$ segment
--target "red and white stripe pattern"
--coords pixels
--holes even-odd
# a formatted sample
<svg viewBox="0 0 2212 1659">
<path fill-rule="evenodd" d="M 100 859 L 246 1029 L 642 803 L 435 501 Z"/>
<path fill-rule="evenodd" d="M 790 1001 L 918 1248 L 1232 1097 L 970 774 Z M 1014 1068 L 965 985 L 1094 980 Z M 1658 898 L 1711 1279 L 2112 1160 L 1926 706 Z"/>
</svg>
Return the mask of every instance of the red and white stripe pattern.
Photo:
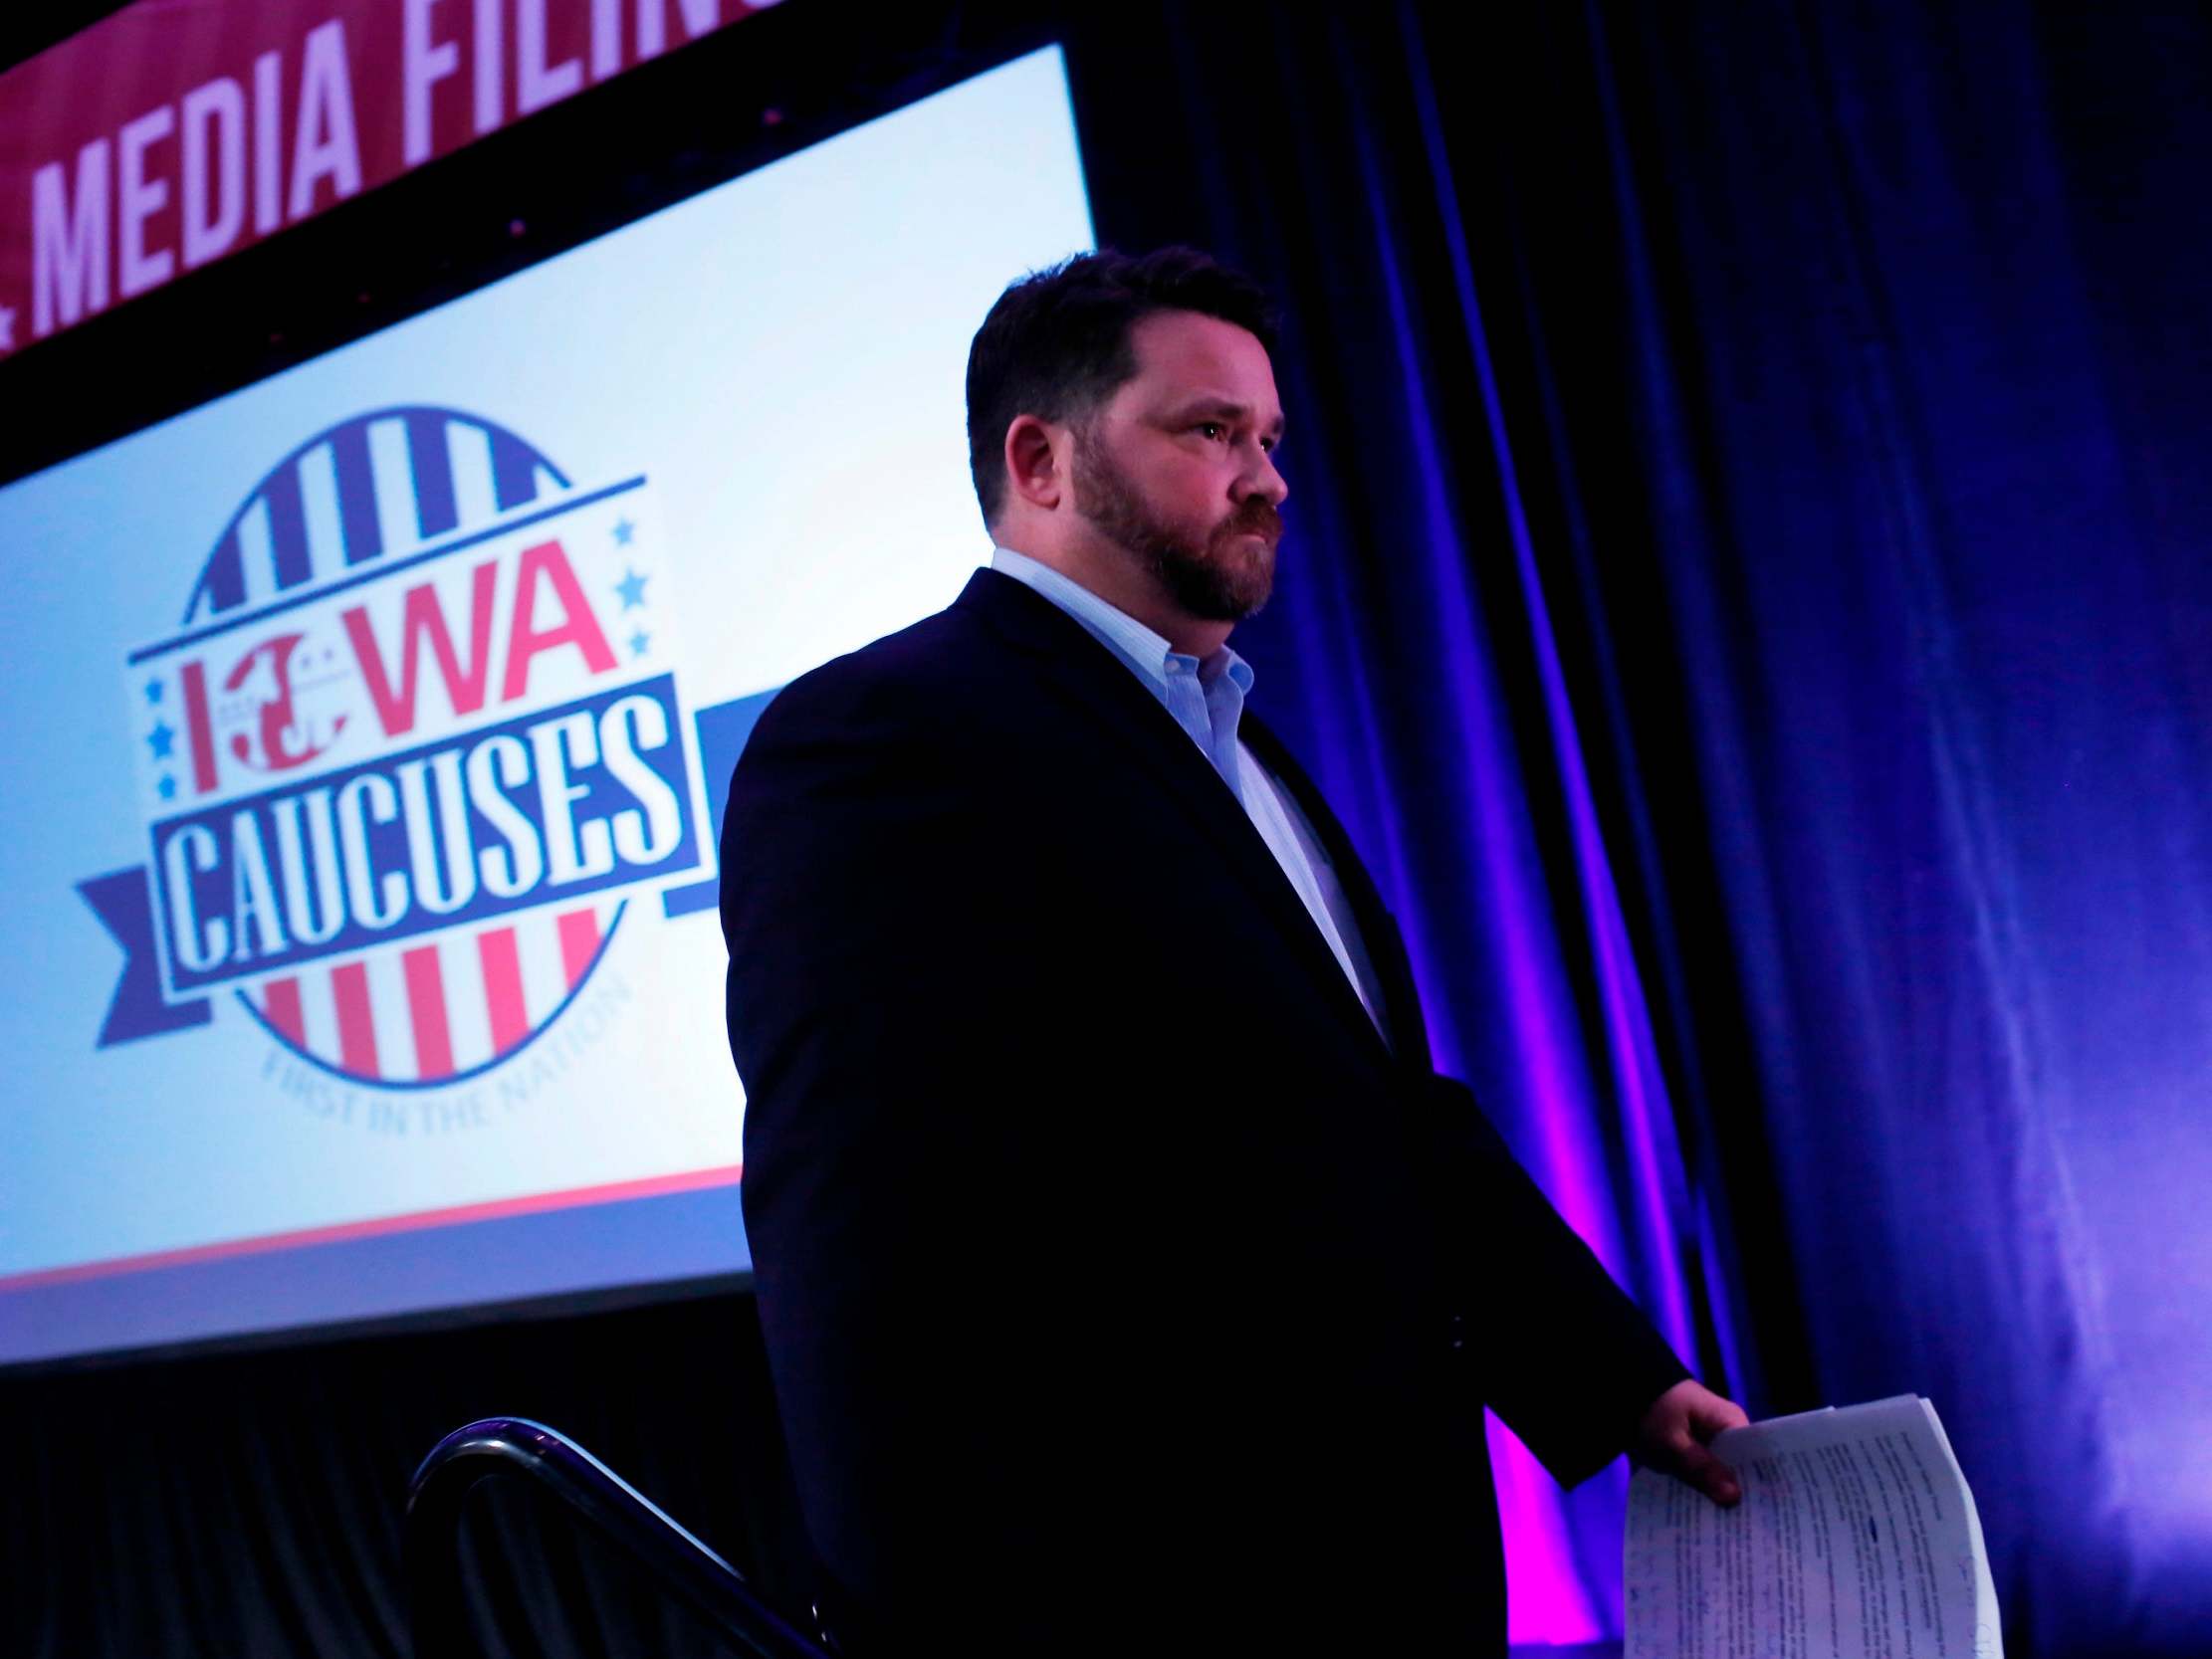
<svg viewBox="0 0 2212 1659">
<path fill-rule="evenodd" d="M 554 1015 L 585 976 L 623 904 L 616 896 L 567 908 L 539 910 L 472 932 L 452 933 L 263 981 L 242 993 L 272 1029 L 309 1057 L 366 1084 L 431 1083 L 468 1074 L 516 1050 Z"/>
</svg>

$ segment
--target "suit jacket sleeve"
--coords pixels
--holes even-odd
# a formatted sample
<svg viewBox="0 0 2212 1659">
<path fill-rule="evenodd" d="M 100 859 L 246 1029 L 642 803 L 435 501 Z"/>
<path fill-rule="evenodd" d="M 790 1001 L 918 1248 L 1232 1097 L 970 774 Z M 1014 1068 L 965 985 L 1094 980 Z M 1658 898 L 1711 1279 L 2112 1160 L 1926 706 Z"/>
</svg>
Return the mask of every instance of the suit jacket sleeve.
<svg viewBox="0 0 2212 1659">
<path fill-rule="evenodd" d="M 1427 1080 L 1436 1124 L 1463 1198 L 1449 1207 L 1463 1224 L 1452 1233 L 1471 1337 L 1479 1347 L 1482 1393 L 1489 1404 L 1562 1485 L 1571 1486 L 1599 1471 L 1633 1444 L 1641 1416 L 1662 1392 L 1689 1373 L 1680 1360 L 1508 1150 L 1464 1082 L 1434 1075 Z"/>
<path fill-rule="evenodd" d="M 1356 914 L 1383 991 L 1401 1067 L 1438 1144 L 1438 1165 L 1446 1175 L 1435 1201 L 1448 1220 L 1463 1342 L 1473 1348 L 1484 1398 L 1563 1485 L 1573 1485 L 1602 1468 L 1632 1443 L 1641 1415 L 1687 1370 L 1513 1157 L 1465 1083 L 1430 1072 L 1425 1019 L 1402 933 L 1339 820 L 1296 759 L 1264 726 L 1252 721 L 1246 726 L 1269 767 L 1288 784 L 1328 849 Z"/>
</svg>

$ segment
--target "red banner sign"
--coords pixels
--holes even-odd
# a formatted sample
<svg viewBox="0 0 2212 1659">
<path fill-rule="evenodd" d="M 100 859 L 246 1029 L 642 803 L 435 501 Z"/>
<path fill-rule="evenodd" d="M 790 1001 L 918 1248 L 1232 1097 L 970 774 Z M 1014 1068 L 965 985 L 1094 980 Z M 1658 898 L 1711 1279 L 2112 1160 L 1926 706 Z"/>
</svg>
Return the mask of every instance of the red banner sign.
<svg viewBox="0 0 2212 1659">
<path fill-rule="evenodd" d="M 29 345 L 770 4 L 722 0 L 140 0 L 0 77 L 0 354 Z"/>
</svg>

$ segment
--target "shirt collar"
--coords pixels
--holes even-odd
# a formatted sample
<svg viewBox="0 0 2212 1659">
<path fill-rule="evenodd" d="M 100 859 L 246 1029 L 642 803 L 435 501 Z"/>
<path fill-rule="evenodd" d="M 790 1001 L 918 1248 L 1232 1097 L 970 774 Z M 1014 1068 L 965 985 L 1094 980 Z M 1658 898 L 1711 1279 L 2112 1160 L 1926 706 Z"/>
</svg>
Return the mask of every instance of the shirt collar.
<svg viewBox="0 0 2212 1659">
<path fill-rule="evenodd" d="M 995 546 L 991 567 L 1027 585 L 1067 613 L 1158 692 L 1164 692 L 1177 663 L 1198 676 L 1201 685 L 1210 689 L 1224 677 L 1240 696 L 1249 694 L 1254 678 L 1249 665 L 1226 644 L 1204 660 L 1176 651 L 1165 637 L 1059 571 L 1011 548 Z"/>
</svg>

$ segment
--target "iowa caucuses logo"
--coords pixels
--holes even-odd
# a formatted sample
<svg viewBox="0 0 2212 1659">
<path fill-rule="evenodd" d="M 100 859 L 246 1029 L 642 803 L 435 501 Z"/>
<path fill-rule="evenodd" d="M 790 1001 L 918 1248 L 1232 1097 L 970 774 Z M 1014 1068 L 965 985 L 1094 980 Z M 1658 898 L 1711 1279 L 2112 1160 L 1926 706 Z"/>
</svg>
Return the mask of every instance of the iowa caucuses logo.
<svg viewBox="0 0 2212 1659">
<path fill-rule="evenodd" d="M 226 1002 L 299 1058 L 363 1085 L 407 1088 L 454 1083 L 498 1065 L 559 1019 L 640 898 L 657 897 L 652 921 L 711 903 L 699 737 L 680 695 L 673 649 L 677 598 L 660 555 L 645 478 L 578 486 L 524 439 L 484 419 L 444 408 L 404 407 L 358 415 L 313 437 L 273 467 L 220 528 L 174 632 L 127 654 L 123 672 L 148 863 L 83 884 L 129 956 L 100 1041 L 105 1045 L 206 1024 Z"/>
</svg>

